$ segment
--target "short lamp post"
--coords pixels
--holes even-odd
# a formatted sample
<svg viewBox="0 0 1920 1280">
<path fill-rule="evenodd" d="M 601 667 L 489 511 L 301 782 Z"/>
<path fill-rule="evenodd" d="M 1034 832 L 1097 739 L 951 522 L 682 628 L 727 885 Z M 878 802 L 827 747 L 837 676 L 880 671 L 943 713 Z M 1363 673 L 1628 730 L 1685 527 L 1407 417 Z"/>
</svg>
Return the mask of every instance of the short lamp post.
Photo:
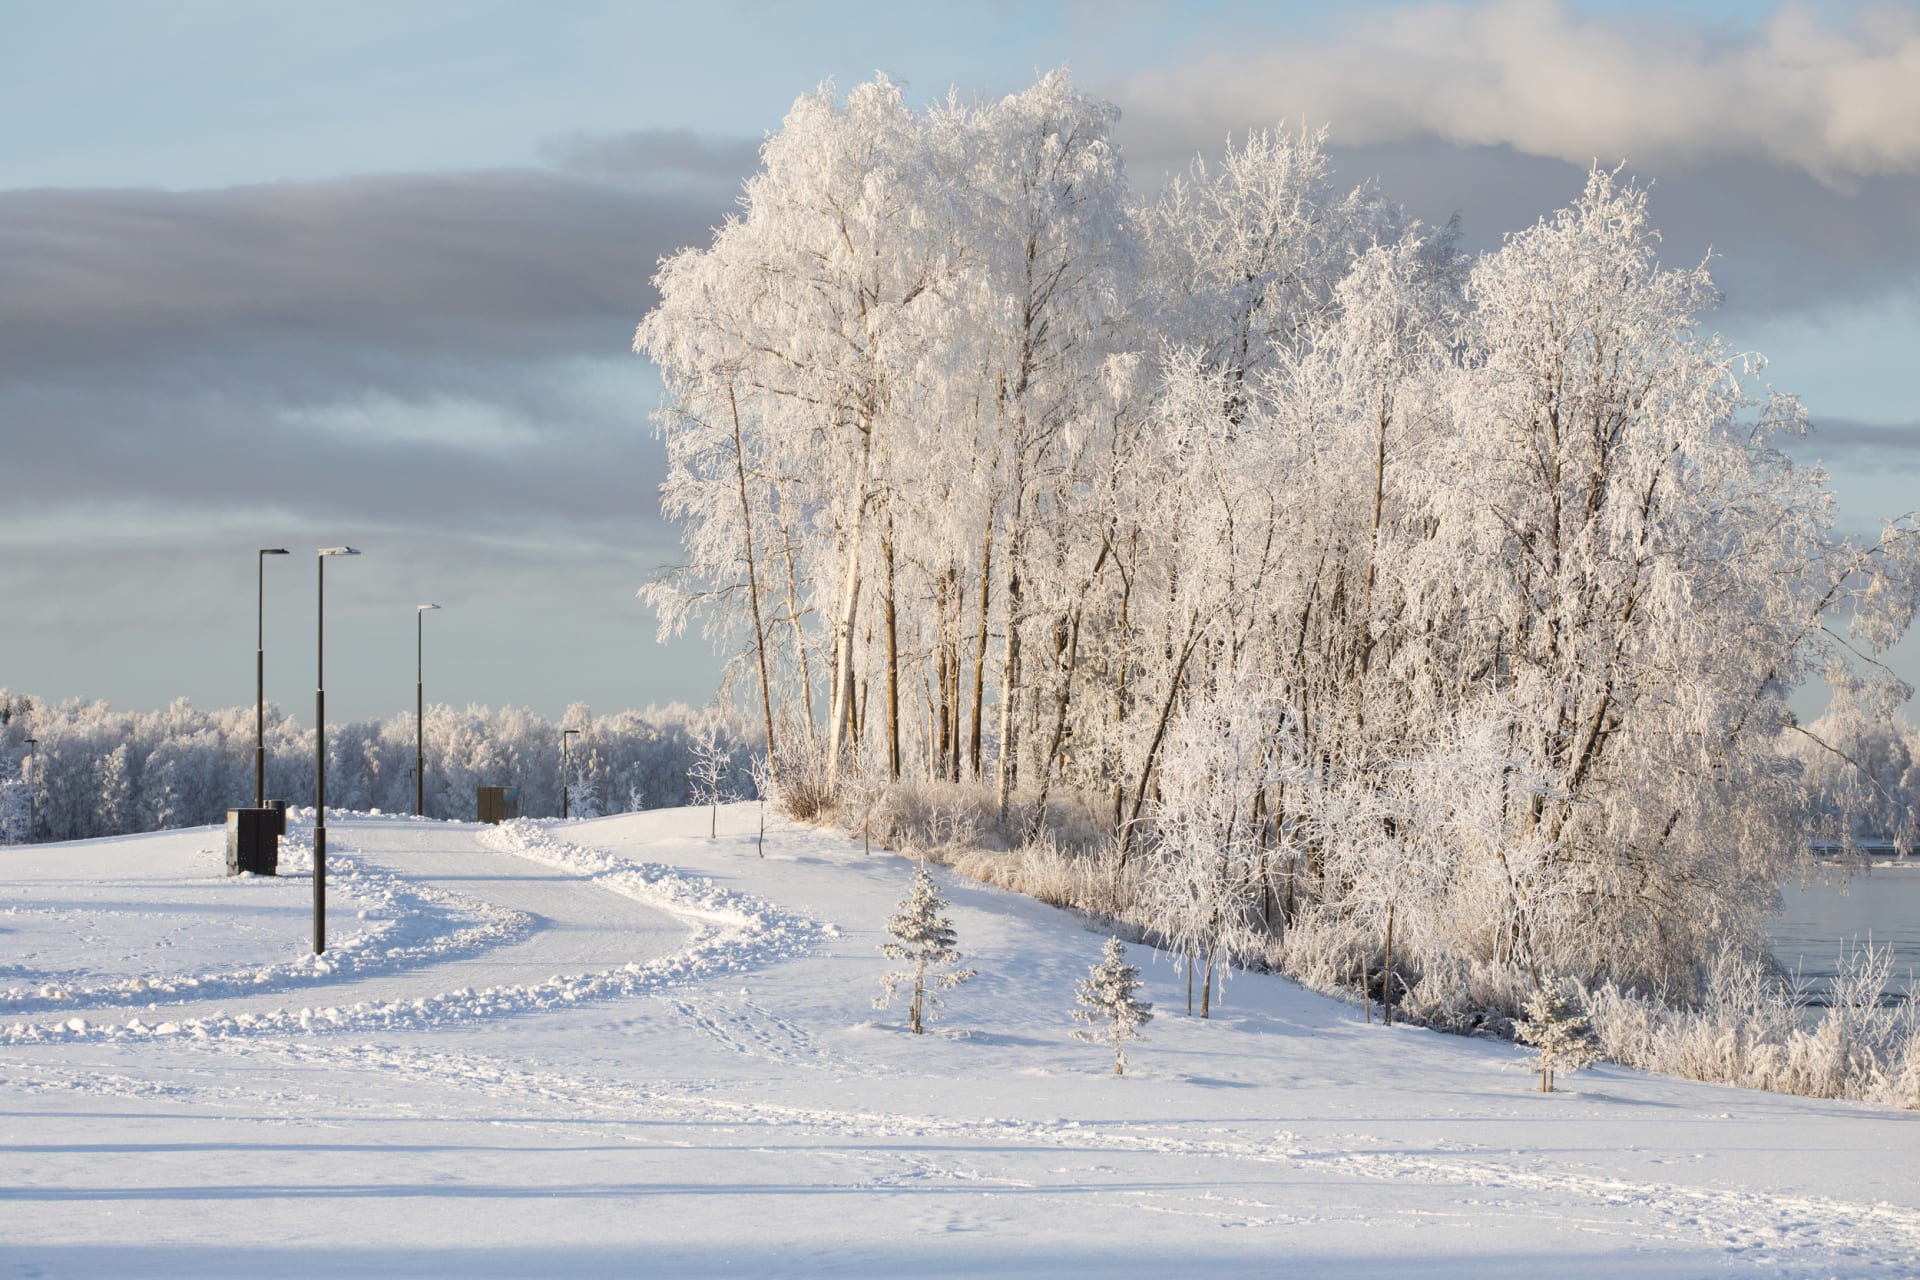
<svg viewBox="0 0 1920 1280">
<path fill-rule="evenodd" d="M 565 729 L 562 733 L 562 774 L 561 778 L 562 788 L 562 820 L 569 818 L 569 793 L 570 789 L 569 776 L 568 737 L 581 733 L 580 729 Z"/>
<path fill-rule="evenodd" d="M 258 593 L 257 600 L 256 693 L 256 735 L 254 808 L 265 807 L 264 786 L 265 751 L 264 746 L 264 558 L 268 555 L 284 556 L 290 553 L 285 549 L 259 549 L 257 558 Z"/>
<path fill-rule="evenodd" d="M 315 824 L 313 850 L 313 953 L 322 954 L 325 948 L 326 797 L 325 789 L 326 733 L 324 678 L 324 569 L 326 558 L 333 556 L 352 556 L 361 554 L 355 549 L 343 546 L 319 549 L 317 553 L 318 579 L 317 640 Z"/>
<path fill-rule="evenodd" d="M 423 639 L 424 612 L 441 609 L 438 604 L 430 603 L 417 606 L 416 613 L 416 758 L 414 771 L 415 817 L 423 816 L 424 774 L 424 728 Z"/>
</svg>

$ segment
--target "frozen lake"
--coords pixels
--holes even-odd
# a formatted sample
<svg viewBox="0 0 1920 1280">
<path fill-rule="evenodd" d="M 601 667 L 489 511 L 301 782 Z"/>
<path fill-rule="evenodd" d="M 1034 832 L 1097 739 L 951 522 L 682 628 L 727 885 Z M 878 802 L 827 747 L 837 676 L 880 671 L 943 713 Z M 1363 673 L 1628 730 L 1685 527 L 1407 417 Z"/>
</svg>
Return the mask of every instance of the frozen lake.
<svg viewBox="0 0 1920 1280">
<path fill-rule="evenodd" d="M 1784 910 L 1772 928 L 1774 956 L 1789 970 L 1801 972 L 1818 991 L 1832 978 L 1843 952 L 1871 940 L 1894 951 L 1894 988 L 1905 993 L 1915 990 L 1914 974 L 1920 974 L 1920 862 L 1877 860 L 1863 872 L 1856 872 L 1844 886 L 1837 882 L 1786 885 Z"/>
</svg>

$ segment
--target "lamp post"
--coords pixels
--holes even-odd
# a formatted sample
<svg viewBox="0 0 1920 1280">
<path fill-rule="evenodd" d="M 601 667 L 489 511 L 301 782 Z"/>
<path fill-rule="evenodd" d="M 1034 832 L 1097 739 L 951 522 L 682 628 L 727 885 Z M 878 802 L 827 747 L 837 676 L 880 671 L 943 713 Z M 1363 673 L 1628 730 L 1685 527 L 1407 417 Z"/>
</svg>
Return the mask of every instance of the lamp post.
<svg viewBox="0 0 1920 1280">
<path fill-rule="evenodd" d="M 351 556 L 361 554 L 355 549 L 343 546 L 319 549 L 317 553 L 318 585 L 316 668 L 316 740 L 315 821 L 313 859 L 313 952 L 320 955 L 325 949 L 325 878 L 326 838 L 324 668 L 324 567 L 326 558 L 339 555 Z"/>
<path fill-rule="evenodd" d="M 29 822 L 26 843 L 33 844 L 36 821 L 37 788 L 34 781 L 35 765 L 37 765 L 37 738 L 27 736 L 24 740 L 29 750 L 28 759 L 31 763 L 25 769 L 29 800 Z"/>
<path fill-rule="evenodd" d="M 417 605 L 416 688 L 416 758 L 414 772 L 415 806 L 415 816 L 423 816 L 424 773 L 423 762 L 424 687 L 423 682 L 423 620 L 425 611 L 439 610 L 441 606 L 432 603 Z"/>
<path fill-rule="evenodd" d="M 562 733 L 562 820 L 569 818 L 568 737 L 580 733 L 580 729 L 565 729 Z"/>
<path fill-rule="evenodd" d="M 261 808 L 265 806 L 264 787 L 264 559 L 267 555 L 283 556 L 290 553 L 285 549 L 259 549 L 257 559 L 258 593 L 257 597 L 256 708 L 255 794 L 253 807 Z"/>
</svg>

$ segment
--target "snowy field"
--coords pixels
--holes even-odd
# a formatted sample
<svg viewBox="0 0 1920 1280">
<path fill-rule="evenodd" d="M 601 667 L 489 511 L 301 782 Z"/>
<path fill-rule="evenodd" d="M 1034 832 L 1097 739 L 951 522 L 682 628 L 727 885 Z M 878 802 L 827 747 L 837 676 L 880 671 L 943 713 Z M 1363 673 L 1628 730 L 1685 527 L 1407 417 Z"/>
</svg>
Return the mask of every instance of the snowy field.
<svg viewBox="0 0 1920 1280">
<path fill-rule="evenodd" d="M 1185 1018 L 1177 973 L 1136 947 L 1158 1015 L 1118 1079 L 1104 1050 L 1071 1039 L 1072 990 L 1105 941 L 1068 914 L 940 873 L 975 980 L 950 995 L 946 1019 L 916 1039 L 901 1008 L 875 1012 L 882 923 L 909 883 L 910 863 L 826 833 L 778 825 L 756 858 L 752 806 L 733 806 L 710 842 L 705 810 L 503 828 L 341 815 L 330 826 L 333 948 L 317 961 L 308 952 L 308 826 L 296 824 L 278 879 L 226 878 L 214 828 L 0 852 L 0 1275 L 600 1275 L 1913 1276 L 1920 1273 L 1920 1115 L 1704 1086 L 1601 1066 L 1541 1096 L 1512 1046 L 1362 1023 L 1359 1011 L 1265 976 L 1235 977 L 1212 1021 Z"/>
</svg>

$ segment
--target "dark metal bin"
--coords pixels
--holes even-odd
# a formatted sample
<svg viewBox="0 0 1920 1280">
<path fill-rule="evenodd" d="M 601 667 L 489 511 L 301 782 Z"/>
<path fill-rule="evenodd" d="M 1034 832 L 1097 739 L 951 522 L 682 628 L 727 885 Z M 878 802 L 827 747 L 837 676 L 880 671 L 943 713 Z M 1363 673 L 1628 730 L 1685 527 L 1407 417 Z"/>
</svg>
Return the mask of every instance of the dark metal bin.
<svg viewBox="0 0 1920 1280">
<path fill-rule="evenodd" d="M 477 820 L 483 823 L 497 824 L 520 816 L 520 805 L 517 787 L 491 786 L 482 786 L 477 789 Z"/>
<path fill-rule="evenodd" d="M 277 874 L 277 852 L 280 818 L 272 807 L 228 809 L 226 852 L 228 875 L 250 874 L 272 876 Z"/>
</svg>

